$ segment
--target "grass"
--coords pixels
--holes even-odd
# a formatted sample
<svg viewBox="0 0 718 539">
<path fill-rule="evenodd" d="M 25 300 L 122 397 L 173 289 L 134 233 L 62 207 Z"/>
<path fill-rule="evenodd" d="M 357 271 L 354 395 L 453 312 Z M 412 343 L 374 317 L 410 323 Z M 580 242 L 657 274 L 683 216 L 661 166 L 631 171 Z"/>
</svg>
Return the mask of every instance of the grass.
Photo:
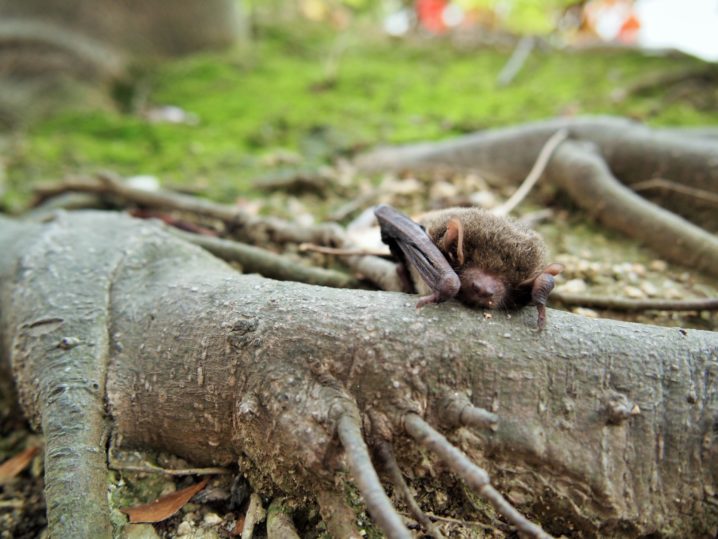
<svg viewBox="0 0 718 539">
<path fill-rule="evenodd" d="M 499 89 L 494 82 L 511 52 L 485 49 L 458 50 L 443 40 L 401 43 L 377 36 L 348 32 L 337 37 L 322 29 L 294 30 L 269 29 L 251 47 L 220 54 L 205 54 L 171 62 L 147 71 L 115 92 L 121 100 L 115 110 L 65 111 L 12 138 L 6 158 L 7 178 L 2 203 L 13 211 L 25 204 L 34 182 L 100 169 L 112 169 L 124 175 L 152 174 L 160 178 L 163 184 L 196 188 L 213 198 L 226 201 L 253 194 L 248 180 L 266 169 L 260 157 L 281 148 L 300 153 L 307 162 L 323 161 L 336 153 L 379 143 L 441 138 L 477 129 L 529 121 L 562 114 L 618 114 L 645 119 L 653 124 L 693 124 L 718 122 L 718 111 L 699 111 L 684 101 L 664 102 L 661 92 L 631 97 L 621 102 L 613 102 L 610 94 L 649 73 L 682 68 L 694 61 L 675 57 L 648 57 L 635 52 L 617 51 L 587 52 L 535 51 L 512 85 Z M 147 95 L 147 105 L 175 105 L 199 117 L 198 125 L 151 124 L 136 113 L 121 111 L 141 91 Z"/>
</svg>

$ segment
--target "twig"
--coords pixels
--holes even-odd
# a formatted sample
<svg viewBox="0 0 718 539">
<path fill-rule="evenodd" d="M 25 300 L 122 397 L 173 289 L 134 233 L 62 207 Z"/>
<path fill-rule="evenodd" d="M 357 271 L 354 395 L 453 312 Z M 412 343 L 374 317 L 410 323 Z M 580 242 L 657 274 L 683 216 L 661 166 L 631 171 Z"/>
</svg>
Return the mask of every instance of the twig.
<svg viewBox="0 0 718 539">
<path fill-rule="evenodd" d="M 633 191 L 642 191 L 654 189 L 660 189 L 677 192 L 713 204 L 718 205 L 718 193 L 691 187 L 684 185 L 662 178 L 656 178 L 638 183 L 631 185 Z"/>
<path fill-rule="evenodd" d="M 432 512 L 427 511 L 426 514 L 428 516 L 433 520 L 446 522 L 461 525 L 466 527 L 470 527 L 474 526 L 479 527 L 485 530 L 494 530 L 498 527 L 475 521 L 470 521 L 458 519 L 455 518 L 437 515 Z"/>
<path fill-rule="evenodd" d="M 483 497 L 520 532 L 535 538 L 546 539 L 552 537 L 539 526 L 531 522 L 520 513 L 497 491 L 491 486 L 488 475 L 485 470 L 476 465 L 462 452 L 448 441 L 444 436 L 434 429 L 418 415 L 414 413 L 407 413 L 404 422 L 406 432 L 421 445 L 438 455 L 445 464 L 475 492 Z"/>
<path fill-rule="evenodd" d="M 300 251 L 306 251 L 339 256 L 384 256 L 388 253 L 378 250 L 372 251 L 372 250 L 349 248 L 334 248 L 308 243 L 303 243 L 298 246 Z"/>
<path fill-rule="evenodd" d="M 353 479 L 363 498 L 369 512 L 377 524 L 389 539 L 411 539 L 411 535 L 382 487 L 380 480 L 372 464 L 366 444 L 363 439 L 358 419 L 345 413 L 340 417 L 337 427 L 337 431 L 341 444 L 345 451 L 348 468 Z"/>
<path fill-rule="evenodd" d="M 559 130 L 550 137 L 546 142 L 539 153 L 537 160 L 524 181 L 509 199 L 505 203 L 491 210 L 493 214 L 500 215 L 507 215 L 519 205 L 535 185 L 542 175 L 551 157 L 560 144 L 568 137 L 569 131 L 565 128 Z"/>
<path fill-rule="evenodd" d="M 400 492 L 412 515 L 424 528 L 431 536 L 437 539 L 444 539 L 444 537 L 418 505 L 407 484 L 402 474 L 393 452 L 392 448 L 388 442 L 382 441 L 377 446 L 377 452 L 395 488 Z"/>
<path fill-rule="evenodd" d="M 604 296 L 594 296 L 574 294 L 568 294 L 554 291 L 550 297 L 568 306 L 579 306 L 618 311 L 640 311 L 651 310 L 674 311 L 685 311 L 718 310 L 718 298 L 693 299 L 689 300 L 667 300 L 655 299 L 637 300 Z"/>
<path fill-rule="evenodd" d="M 263 233 L 268 233 L 275 242 L 282 243 L 298 243 L 307 242 L 325 244 L 338 243 L 341 235 L 340 227 L 333 225 L 325 225 L 305 226 L 275 218 L 265 218 L 251 215 L 235 207 L 177 193 L 166 191 L 151 191 L 130 186 L 112 173 L 102 173 L 94 179 L 82 178 L 71 178 L 61 183 L 37 188 L 35 192 L 37 197 L 36 203 L 65 192 L 83 192 L 94 193 L 104 197 L 119 199 L 152 208 L 160 208 L 190 213 L 194 215 L 221 221 L 231 230 L 239 229 L 244 236 L 253 239 L 262 239 Z"/>
<path fill-rule="evenodd" d="M 525 36 L 520 39 L 508 61 L 501 71 L 497 79 L 497 83 L 501 87 L 509 85 L 522 68 L 527 60 L 535 45 L 535 40 L 533 36 Z"/>
<path fill-rule="evenodd" d="M 218 467 L 196 468 L 172 469 L 168 469 L 148 464 L 144 465 L 128 465 L 114 461 L 110 461 L 110 468 L 119 471 L 134 472 L 154 474 L 161 474 L 171 476 L 204 475 L 224 475 L 233 474 L 232 470 Z"/>
<path fill-rule="evenodd" d="M 244 244 L 224 239 L 188 233 L 168 226 L 167 230 L 174 235 L 203 248 L 225 261 L 238 262 L 246 273 L 258 273 L 266 277 L 281 280 L 302 282 L 310 284 L 340 288 L 355 288 L 360 285 L 353 277 L 341 272 L 320 268 L 305 266 L 294 262 L 283 256 L 258 247 Z"/>
</svg>

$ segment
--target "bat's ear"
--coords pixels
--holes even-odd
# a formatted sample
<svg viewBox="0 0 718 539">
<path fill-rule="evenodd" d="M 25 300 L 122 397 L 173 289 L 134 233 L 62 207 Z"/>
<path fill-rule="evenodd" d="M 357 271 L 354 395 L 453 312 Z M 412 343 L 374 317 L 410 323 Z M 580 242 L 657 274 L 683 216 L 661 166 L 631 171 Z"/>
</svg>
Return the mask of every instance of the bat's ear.
<svg viewBox="0 0 718 539">
<path fill-rule="evenodd" d="M 451 218 L 447 224 L 447 229 L 443 237 L 440 242 L 440 246 L 441 250 L 449 255 L 450 262 L 458 264 L 460 266 L 464 264 L 464 257 L 463 246 L 464 234 L 463 225 L 458 218 Z"/>
<path fill-rule="evenodd" d="M 563 264 L 559 263 L 552 263 L 547 266 L 547 267 L 543 269 L 543 273 L 548 273 L 554 276 L 556 276 L 562 272 L 565 268 Z"/>
</svg>

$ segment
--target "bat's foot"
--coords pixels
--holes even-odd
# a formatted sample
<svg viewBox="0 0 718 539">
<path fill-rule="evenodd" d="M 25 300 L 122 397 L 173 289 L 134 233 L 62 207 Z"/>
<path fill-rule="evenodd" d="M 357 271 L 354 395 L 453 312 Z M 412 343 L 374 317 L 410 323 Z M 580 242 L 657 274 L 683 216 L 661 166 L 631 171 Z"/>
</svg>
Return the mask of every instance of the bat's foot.
<svg viewBox="0 0 718 539">
<path fill-rule="evenodd" d="M 545 304 L 537 304 L 536 307 L 538 312 L 537 323 L 537 328 L 540 333 L 545 328 L 546 322 L 546 309 Z"/>
</svg>

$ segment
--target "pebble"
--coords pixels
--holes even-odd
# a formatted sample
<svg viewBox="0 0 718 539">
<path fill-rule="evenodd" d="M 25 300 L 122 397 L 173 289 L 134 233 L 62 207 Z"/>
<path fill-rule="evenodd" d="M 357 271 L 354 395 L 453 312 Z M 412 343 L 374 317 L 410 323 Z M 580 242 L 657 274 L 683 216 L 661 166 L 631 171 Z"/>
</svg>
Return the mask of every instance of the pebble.
<svg viewBox="0 0 718 539">
<path fill-rule="evenodd" d="M 218 514 L 210 512 L 205 515 L 203 519 L 203 526 L 214 526 L 219 524 L 224 520 Z"/>
<path fill-rule="evenodd" d="M 558 287 L 558 290 L 563 293 L 579 293 L 584 292 L 587 288 L 586 282 L 582 279 L 571 279 Z"/>
<path fill-rule="evenodd" d="M 598 318 L 599 316 L 598 312 L 592 309 L 581 307 L 576 307 L 572 309 L 572 312 L 579 315 L 591 318 Z"/>
<path fill-rule="evenodd" d="M 646 281 L 640 285 L 641 290 L 649 297 L 654 297 L 658 295 L 658 289 L 653 283 Z"/>
<path fill-rule="evenodd" d="M 177 529 L 177 535 L 180 536 L 185 535 L 189 535 L 193 533 L 193 527 L 192 523 L 187 521 L 182 521 L 179 525 Z"/>
<path fill-rule="evenodd" d="M 662 272 L 666 271 L 668 266 L 666 262 L 662 260 L 658 259 L 657 259 L 650 262 L 649 267 L 652 271 Z"/>
<path fill-rule="evenodd" d="M 632 286 L 626 286 L 623 290 L 625 296 L 632 299 L 641 299 L 645 297 L 645 293 L 640 289 L 636 287 Z"/>
</svg>

